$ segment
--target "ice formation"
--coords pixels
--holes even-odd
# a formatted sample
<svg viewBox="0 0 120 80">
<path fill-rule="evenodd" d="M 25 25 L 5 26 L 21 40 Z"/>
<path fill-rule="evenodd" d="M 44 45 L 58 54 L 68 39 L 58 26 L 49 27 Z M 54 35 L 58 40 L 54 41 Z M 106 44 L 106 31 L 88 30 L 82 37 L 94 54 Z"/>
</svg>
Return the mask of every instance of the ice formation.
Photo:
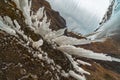
<svg viewBox="0 0 120 80">
<path fill-rule="evenodd" d="M 67 75 L 77 79 L 78 80 L 86 80 L 84 73 L 85 74 L 90 75 L 90 73 L 81 68 L 78 64 L 81 64 L 90 66 L 92 65 L 88 63 L 80 60 L 77 60 L 77 61 L 72 58 L 72 55 L 76 55 L 74 56 L 89 58 L 98 60 L 111 61 L 115 61 L 120 62 L 120 59 L 114 58 L 102 53 L 96 53 L 92 51 L 84 49 L 79 47 L 75 47 L 74 45 L 90 44 L 92 42 L 99 42 L 104 41 L 104 39 L 98 40 L 79 39 L 78 39 L 70 37 L 64 35 L 66 28 L 55 31 L 53 29 L 53 31 L 49 28 L 51 21 L 47 21 L 47 16 L 44 7 L 40 8 L 37 12 L 36 14 L 30 14 L 31 8 L 31 0 L 11 0 L 14 1 L 17 6 L 18 9 L 22 11 L 25 18 L 25 22 L 28 26 L 30 29 L 34 31 L 34 33 L 38 34 L 43 37 L 37 41 L 32 40 L 29 36 L 28 37 L 22 29 L 21 31 L 21 25 L 15 20 L 12 21 L 10 17 L 8 16 L 6 16 L 0 17 L 0 30 L 2 30 L 6 32 L 19 38 L 20 38 L 21 35 L 24 38 L 20 40 L 25 43 L 24 44 L 23 46 L 30 48 L 27 46 L 30 45 L 34 48 L 38 50 L 41 54 L 37 53 L 32 55 L 46 61 L 50 64 L 51 63 L 55 65 L 54 61 L 47 56 L 47 53 L 47 52 L 42 51 L 41 46 L 44 45 L 44 41 L 46 41 L 55 47 L 53 48 L 59 50 L 62 52 L 63 52 L 70 61 L 74 69 L 75 70 L 70 70 L 67 74 Z M 103 7 L 103 10 L 101 14 L 98 10 L 100 6 L 94 9 L 92 10 L 97 10 L 99 12 L 96 12 L 92 15 L 91 13 L 91 16 L 88 16 L 89 12 L 90 14 L 91 12 L 88 7 L 91 5 L 92 5 L 91 3 L 89 4 L 88 3 L 88 0 L 87 0 L 84 2 L 89 6 L 84 10 L 80 9 L 80 11 L 83 11 L 82 15 L 86 16 L 86 18 L 81 16 L 77 17 L 79 18 L 83 18 L 83 21 L 80 22 L 83 27 L 88 26 L 88 25 L 93 26 L 93 22 L 92 24 L 91 20 L 94 22 L 96 19 L 96 23 L 97 23 L 98 23 L 106 10 L 109 3 L 109 1 L 105 0 L 97 0 L 93 3 L 95 4 L 91 7 L 94 7 L 96 2 L 97 1 L 101 4 L 100 5 L 104 2 L 106 3 L 105 7 Z M 76 0 L 76 2 L 75 2 L 72 0 L 70 0 L 70 2 L 68 6 L 63 6 L 65 7 L 69 10 L 66 11 L 70 12 L 71 11 L 69 6 L 74 2 L 76 5 L 76 3 L 79 4 L 71 9 L 74 9 L 78 7 L 84 7 L 84 5 L 78 5 L 81 3 L 85 4 L 84 3 L 82 0 Z M 105 24 L 104 26 L 107 26 L 112 25 L 118 23 L 118 21 L 117 21 L 120 16 L 118 18 L 116 17 L 112 19 L 110 24 L 110 22 Z M 77 9 L 74 14 L 69 14 L 72 15 L 78 15 L 80 14 L 76 14 Z M 86 19 L 89 17 L 90 19 L 90 20 L 88 19 L 86 23 Z M 65 4 L 69 2 L 65 0 Z M 42 54 L 46 55 L 46 56 L 43 57 Z M 117 17 L 120 14 L 116 14 Z M 94 26 L 96 27 L 98 25 L 96 24 Z M 83 23 L 85 20 L 86 24 Z M 52 65 L 51 67 L 53 69 L 54 69 Z M 42 21 L 39 20 L 42 18 Z M 87 11 L 88 9 L 88 13 L 86 13 Z M 75 19 L 79 22 L 77 19 L 77 18 Z M 59 3 L 59 0 L 55 0 L 58 1 Z M 93 0 L 89 0 L 89 1 L 91 1 Z M 93 16 L 93 15 L 97 15 L 95 16 Z M 98 14 L 100 16 L 97 16 Z M 95 20 L 94 18 L 92 17 L 95 17 Z M 34 20 L 34 22 L 31 21 Z M 91 24 L 89 24 L 90 22 Z M 59 76 L 58 79 L 59 80 Z M 77 72 L 79 73 L 76 73 Z"/>
<path fill-rule="evenodd" d="M 118 59 L 116 59 L 112 57 L 105 55 L 107 54 L 100 53 L 96 53 L 90 50 L 87 50 L 82 48 L 78 48 L 74 46 L 70 45 L 61 45 L 61 46 L 57 48 L 59 50 L 65 53 L 67 53 L 73 55 L 79 56 L 83 57 L 90 58 L 98 60 L 111 61 L 115 61 L 120 62 L 120 60 Z"/>
<path fill-rule="evenodd" d="M 89 44 L 95 42 L 104 42 L 105 40 L 106 39 L 102 39 L 96 40 L 98 39 L 94 40 L 84 39 L 79 39 L 65 36 L 61 36 L 59 37 L 58 37 L 52 40 L 53 41 L 57 43 L 59 45 L 80 45 Z"/>
</svg>

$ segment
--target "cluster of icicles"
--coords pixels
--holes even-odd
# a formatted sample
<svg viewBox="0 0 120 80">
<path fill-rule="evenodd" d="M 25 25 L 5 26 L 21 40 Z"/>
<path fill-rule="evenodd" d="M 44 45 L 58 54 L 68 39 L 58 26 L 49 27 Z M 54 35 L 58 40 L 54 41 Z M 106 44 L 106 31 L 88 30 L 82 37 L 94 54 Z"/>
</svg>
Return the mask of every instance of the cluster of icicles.
<svg viewBox="0 0 120 80">
<path fill-rule="evenodd" d="M 102 53 L 96 53 L 92 51 L 84 49 L 79 47 L 75 47 L 75 45 L 91 44 L 89 43 L 94 42 L 100 42 L 104 41 L 104 39 L 98 40 L 79 39 L 74 38 L 65 36 L 64 33 L 66 29 L 67 28 L 56 30 L 58 31 L 53 31 L 49 28 L 50 24 L 50 19 L 48 22 L 47 20 L 47 16 L 44 7 L 40 8 L 39 9 L 36 13 L 37 14 L 30 14 L 31 8 L 31 4 L 32 4 L 31 0 L 12 0 L 17 6 L 18 9 L 22 11 L 23 15 L 25 18 L 25 23 L 29 26 L 25 26 L 28 27 L 37 34 L 41 35 L 43 39 L 41 39 L 37 41 L 33 41 L 31 38 L 24 34 L 24 31 L 21 30 L 21 27 L 17 21 L 18 20 L 13 20 L 13 22 L 9 16 L 0 17 L 0 30 L 2 30 L 14 36 L 19 38 L 19 35 L 23 37 L 25 41 L 27 41 L 26 45 L 29 45 L 29 43 L 32 43 L 32 47 L 37 49 L 41 52 L 37 55 L 41 60 L 43 55 L 39 54 L 44 52 L 41 50 L 41 46 L 43 45 L 44 41 L 45 40 L 53 46 L 55 50 L 56 49 L 62 51 L 67 57 L 70 61 L 73 66 L 74 70 L 70 70 L 68 73 L 64 72 L 60 74 L 64 76 L 66 77 L 70 76 L 76 78 L 78 80 L 86 80 L 84 73 L 85 74 L 90 75 L 90 73 L 86 71 L 79 66 L 79 63 L 85 65 L 91 66 L 92 65 L 88 63 L 80 60 L 75 61 L 72 57 L 72 55 L 76 55 L 77 56 L 89 58 L 98 60 L 111 61 L 115 61 L 120 62 L 120 59 L 115 58 Z M 42 21 L 39 20 L 42 19 Z M 34 22 L 31 21 L 34 20 Z"/>
</svg>

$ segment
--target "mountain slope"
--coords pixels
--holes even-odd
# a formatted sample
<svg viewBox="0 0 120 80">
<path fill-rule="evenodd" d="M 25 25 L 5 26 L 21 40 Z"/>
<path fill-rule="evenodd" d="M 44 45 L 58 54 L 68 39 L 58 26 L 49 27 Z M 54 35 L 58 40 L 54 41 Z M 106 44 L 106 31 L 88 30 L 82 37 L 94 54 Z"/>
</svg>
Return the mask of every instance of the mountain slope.
<svg viewBox="0 0 120 80">
<path fill-rule="evenodd" d="M 18 7 L 17 3 L 14 2 L 17 0 L 7 0 L 7 3 L 3 0 L 1 0 L 0 3 L 0 17 L 1 15 L 0 22 L 0 74 L 0 79 L 3 80 L 18 80 L 16 79 L 23 80 L 74 80 L 78 79 L 78 80 L 82 79 L 84 80 L 86 76 L 86 80 L 118 80 L 120 79 L 120 75 L 119 71 L 117 72 L 113 69 L 106 69 L 109 68 L 102 65 L 110 65 L 105 63 L 111 63 L 107 61 L 100 62 L 89 58 L 84 58 L 80 56 L 72 55 L 67 54 L 57 48 L 62 48 L 61 43 L 59 44 L 60 40 L 62 40 L 62 42 L 66 41 L 65 44 L 71 44 L 70 46 L 71 47 L 75 46 L 73 44 L 79 44 L 76 42 L 80 42 L 82 43 L 78 45 L 74 48 L 77 49 L 84 47 L 83 48 L 95 51 L 101 53 L 99 52 L 105 52 L 105 53 L 109 51 L 109 47 L 113 47 L 112 45 L 117 45 L 114 43 L 108 44 L 109 41 L 102 43 L 100 40 L 99 42 L 87 40 L 87 39 L 79 35 L 72 32 L 66 32 L 69 31 L 65 29 L 66 25 L 64 19 L 60 16 L 58 12 L 53 11 L 50 6 L 49 3 L 43 0 L 32 0 L 32 5 L 33 15 L 30 15 L 28 10 L 28 12 L 24 10 L 24 6 L 28 8 L 30 7 L 26 1 L 22 3 L 26 3 L 26 4 L 19 7 Z M 40 8 L 40 13 L 38 15 L 36 13 L 40 7 L 44 7 L 44 11 Z M 101 48 L 101 50 L 97 51 L 96 46 Z M 28 24 L 27 24 L 26 20 L 32 22 Z M 102 46 L 105 46 L 106 48 L 104 51 Z M 92 48 L 92 49 L 87 45 L 85 44 L 89 44 Z M 69 41 L 73 41 L 76 40 L 75 42 L 67 42 Z M 63 41 L 63 37 L 66 39 Z M 84 43 L 84 46 L 80 45 Z M 64 46 L 68 46 L 69 45 L 62 45 Z M 77 69 L 81 69 L 79 70 L 77 72 Z M 44 13 L 43 16 L 41 13 Z M 42 17 L 39 19 L 37 18 Z M 115 53 L 120 54 L 116 52 L 115 52 Z M 119 65 L 115 65 L 118 66 L 119 68 Z M 31 13 L 32 14 L 32 10 Z M 114 48 L 113 49 L 114 52 Z"/>
</svg>

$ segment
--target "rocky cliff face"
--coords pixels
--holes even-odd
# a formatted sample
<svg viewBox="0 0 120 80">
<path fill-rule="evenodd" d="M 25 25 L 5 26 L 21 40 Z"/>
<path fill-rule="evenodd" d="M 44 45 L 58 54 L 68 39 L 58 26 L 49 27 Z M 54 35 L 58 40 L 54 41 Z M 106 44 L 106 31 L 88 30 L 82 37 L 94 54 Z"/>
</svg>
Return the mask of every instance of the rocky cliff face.
<svg viewBox="0 0 120 80">
<path fill-rule="evenodd" d="M 0 3 L 0 11 L 1 21 L 6 21 L 6 20 L 5 16 L 9 16 L 12 19 L 13 23 L 11 27 L 15 30 L 17 35 L 12 35 L 6 32 L 3 27 L 7 27 L 6 25 L 2 25 L 2 23 L 0 23 L 0 80 L 75 80 L 79 76 L 83 77 L 85 75 L 77 72 L 74 67 L 75 67 L 73 63 L 72 62 L 79 60 L 83 60 L 89 63 L 89 64 L 85 65 L 81 63 L 80 62 L 79 67 L 83 68 L 85 70 L 90 73 L 90 75 L 86 74 L 85 73 L 86 79 L 87 80 L 119 80 L 120 78 L 120 63 L 118 62 L 112 62 L 96 60 L 75 56 L 71 56 L 74 58 L 71 58 L 67 56 L 61 51 L 53 47 L 57 46 L 55 45 L 54 45 L 45 39 L 44 40 L 43 36 L 38 33 L 34 31 L 26 24 L 25 19 L 26 19 L 23 12 L 19 9 L 14 1 L 16 0 L 1 0 Z M 44 11 L 42 12 L 46 13 L 47 19 L 46 24 L 51 20 L 49 27 L 52 31 L 56 30 L 55 31 L 66 28 L 66 24 L 64 19 L 59 15 L 59 12 L 55 12 L 55 11 L 51 9 L 49 3 L 44 0 L 32 0 L 32 5 L 31 10 L 32 10 L 30 14 L 34 14 L 38 11 L 39 7 L 44 7 Z M 120 48 L 119 41 L 120 40 L 112 38 L 108 39 L 104 42 L 93 42 L 89 44 L 77 45 L 77 47 L 79 47 L 99 53 L 106 53 L 111 56 L 120 58 Z M 69 37 L 73 37 L 79 39 L 87 39 L 72 32 L 67 32 L 69 31 L 65 30 L 63 35 Z M 16 24 L 14 20 L 16 20 L 19 24 L 21 26 L 20 30 L 24 32 L 24 34 L 20 33 L 18 29 L 13 27 Z M 79 74 L 76 75 L 78 76 L 73 76 L 72 73 L 73 72 L 69 73 L 70 71 L 74 71 Z M 40 21 L 44 20 L 45 14 L 44 14 L 40 20 L 38 21 Z M 40 47 L 38 42 L 40 40 L 43 40 L 43 44 L 42 41 Z M 4 22 L 10 26 L 11 24 L 6 22 Z M 33 19 L 33 22 L 35 22 L 35 19 Z M 36 42 L 38 44 L 38 46 L 36 46 Z M 86 66 L 90 64 L 91 64 L 91 66 Z M 77 79 L 80 80 L 80 78 Z M 36 25 L 31 25 L 34 26 Z M 59 44 L 56 45 L 58 46 Z M 73 59 L 72 61 L 70 60 Z"/>
</svg>

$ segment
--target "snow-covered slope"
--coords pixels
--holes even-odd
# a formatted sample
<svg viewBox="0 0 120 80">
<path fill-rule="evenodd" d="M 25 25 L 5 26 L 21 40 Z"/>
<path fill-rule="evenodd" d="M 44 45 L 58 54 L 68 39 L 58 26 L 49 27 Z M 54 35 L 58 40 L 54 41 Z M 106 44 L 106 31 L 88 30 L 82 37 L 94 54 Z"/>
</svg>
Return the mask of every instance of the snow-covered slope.
<svg viewBox="0 0 120 80">
<path fill-rule="evenodd" d="M 97 38 L 107 37 L 111 36 L 119 35 L 120 33 L 120 21 L 119 23 L 120 15 L 120 1 L 118 0 L 116 0 L 115 3 L 114 7 L 111 18 L 105 23 L 104 22 L 104 26 L 103 24 L 100 29 L 97 31 L 100 32 L 96 37 Z M 118 36 L 118 37 L 119 37 L 120 36 Z"/>
</svg>

